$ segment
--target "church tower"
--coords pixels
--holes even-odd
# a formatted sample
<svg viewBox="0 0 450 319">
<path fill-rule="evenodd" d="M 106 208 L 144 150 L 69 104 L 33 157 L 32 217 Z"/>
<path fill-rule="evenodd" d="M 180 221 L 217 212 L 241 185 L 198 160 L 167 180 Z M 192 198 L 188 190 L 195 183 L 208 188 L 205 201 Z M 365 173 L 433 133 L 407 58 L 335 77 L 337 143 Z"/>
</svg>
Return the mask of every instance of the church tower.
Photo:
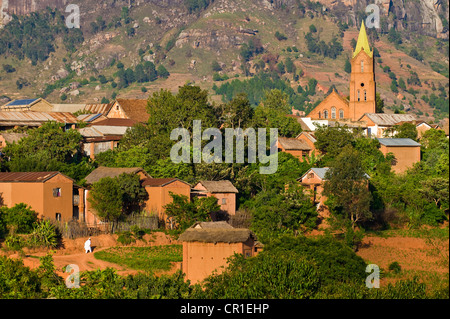
<svg viewBox="0 0 450 319">
<path fill-rule="evenodd" d="M 365 28 L 364 21 L 362 23 L 357 42 L 351 61 L 351 76 L 350 87 L 349 110 L 349 118 L 356 120 L 360 118 L 366 113 L 375 113 L 376 107 L 376 87 L 374 71 L 374 61 L 373 52 L 370 47 Z"/>
</svg>

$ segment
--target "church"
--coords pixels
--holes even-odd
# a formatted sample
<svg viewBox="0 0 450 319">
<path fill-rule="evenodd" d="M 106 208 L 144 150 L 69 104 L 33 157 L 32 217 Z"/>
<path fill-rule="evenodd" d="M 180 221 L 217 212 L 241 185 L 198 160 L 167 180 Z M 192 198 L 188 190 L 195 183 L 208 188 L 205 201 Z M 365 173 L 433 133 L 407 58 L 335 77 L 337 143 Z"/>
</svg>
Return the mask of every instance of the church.
<svg viewBox="0 0 450 319">
<path fill-rule="evenodd" d="M 313 120 L 347 120 L 358 121 L 366 113 L 376 113 L 376 87 L 374 69 L 374 60 L 373 51 L 370 47 L 364 23 L 363 21 L 361 27 L 356 46 L 351 59 L 351 75 L 349 100 L 342 97 L 334 90 L 318 105 L 307 115 Z"/>
</svg>

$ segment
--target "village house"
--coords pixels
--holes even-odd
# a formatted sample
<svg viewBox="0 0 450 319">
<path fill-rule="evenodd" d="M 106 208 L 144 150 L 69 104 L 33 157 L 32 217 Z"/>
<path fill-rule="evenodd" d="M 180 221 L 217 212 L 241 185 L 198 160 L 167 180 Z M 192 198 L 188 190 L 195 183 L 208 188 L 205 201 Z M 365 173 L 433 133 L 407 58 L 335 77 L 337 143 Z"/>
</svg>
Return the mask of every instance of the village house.
<svg viewBox="0 0 450 319">
<path fill-rule="evenodd" d="M 377 138 L 381 145 L 380 150 L 385 156 L 389 153 L 393 154 L 395 158 L 392 162 L 392 168 L 395 173 L 402 173 L 413 166 L 413 165 L 421 160 L 421 145 L 413 140 L 408 138 Z"/>
<path fill-rule="evenodd" d="M 59 172 L 0 172 L 0 191 L 4 204 L 9 207 L 22 203 L 29 205 L 32 209 L 38 213 L 38 217 L 66 222 L 75 219 L 79 219 L 79 212 L 84 211 L 84 193 L 82 187 L 75 185 L 74 180 Z"/>
<path fill-rule="evenodd" d="M 304 131 L 295 138 L 302 141 L 308 145 L 311 149 L 309 156 L 313 155 L 317 156 L 321 153 L 320 152 L 315 146 L 316 141 L 317 141 L 313 133 L 314 132 L 308 132 Z"/>
<path fill-rule="evenodd" d="M 323 195 L 323 185 L 325 181 L 325 175 L 330 168 L 327 167 L 323 168 L 312 168 L 306 172 L 303 176 L 296 180 L 305 188 L 305 190 L 311 197 L 311 199 L 316 206 L 317 210 L 319 214 L 318 218 L 323 224 L 325 219 L 329 217 L 329 211 L 325 204 L 327 197 Z"/>
<path fill-rule="evenodd" d="M 359 120 L 366 123 L 366 134 L 370 137 L 381 138 L 385 137 L 386 131 L 391 128 L 404 122 L 416 122 L 416 116 L 409 114 L 398 114 L 376 113 L 365 113 Z"/>
<path fill-rule="evenodd" d="M 220 274 L 227 265 L 227 259 L 236 253 L 241 254 L 246 258 L 256 256 L 262 249 L 263 245 L 257 241 L 256 237 L 250 230 L 243 228 L 234 228 L 226 222 L 222 221 L 218 222 L 197 222 L 180 235 L 178 240 L 183 243 L 183 259 L 182 268 L 187 280 L 194 284 L 203 280 L 215 271 Z"/>
<path fill-rule="evenodd" d="M 151 177 L 144 169 L 137 167 L 127 168 L 103 167 L 99 167 L 93 171 L 85 178 L 87 187 L 84 191 L 85 192 L 84 197 L 86 199 L 85 204 L 85 216 L 84 220 L 89 226 L 100 227 L 104 224 L 97 215 L 95 211 L 91 206 L 88 200 L 89 196 L 90 188 L 93 184 L 101 179 L 107 177 L 114 178 L 124 173 L 129 174 L 137 174 L 140 178 L 141 182 Z"/>
<path fill-rule="evenodd" d="M 294 138 L 278 137 L 278 152 L 285 152 L 290 154 L 302 161 L 306 158 L 310 156 L 313 149 L 310 144 L 302 139 Z"/>
<path fill-rule="evenodd" d="M 107 118 L 100 121 L 96 121 L 88 126 L 80 129 L 78 129 L 83 138 L 83 149 L 86 155 L 93 159 L 98 154 L 108 150 L 112 150 L 118 146 L 119 142 L 125 134 L 127 130 L 137 123 L 136 121 L 129 119 L 116 118 L 112 119 Z"/>
<path fill-rule="evenodd" d="M 229 215 L 235 215 L 236 211 L 236 195 L 238 191 L 229 180 L 213 181 L 204 181 L 204 180 L 197 183 L 197 185 L 193 188 L 191 192 L 191 196 L 205 197 L 209 197 L 211 196 L 216 197 L 222 213 L 225 213 Z M 215 216 L 212 216 L 214 221 Z"/>
<path fill-rule="evenodd" d="M 53 105 L 44 99 L 40 98 L 33 99 L 25 99 L 13 100 L 2 106 L 1 105 L 0 111 L 32 111 L 49 112 L 53 112 Z"/>
<path fill-rule="evenodd" d="M 183 195 L 187 197 L 190 202 L 191 185 L 183 181 L 176 178 L 146 178 L 142 184 L 145 188 L 148 194 L 148 199 L 145 205 L 145 209 L 147 212 L 157 214 L 159 218 L 159 220 L 165 222 L 167 227 L 169 222 L 165 213 L 165 206 L 173 201 L 173 200 L 170 194 Z"/>
<path fill-rule="evenodd" d="M 148 123 L 149 115 L 147 111 L 147 107 L 148 101 L 144 99 L 120 99 L 118 98 L 112 105 L 105 115 L 108 118 L 121 118 L 134 120 L 141 123 Z"/>
</svg>

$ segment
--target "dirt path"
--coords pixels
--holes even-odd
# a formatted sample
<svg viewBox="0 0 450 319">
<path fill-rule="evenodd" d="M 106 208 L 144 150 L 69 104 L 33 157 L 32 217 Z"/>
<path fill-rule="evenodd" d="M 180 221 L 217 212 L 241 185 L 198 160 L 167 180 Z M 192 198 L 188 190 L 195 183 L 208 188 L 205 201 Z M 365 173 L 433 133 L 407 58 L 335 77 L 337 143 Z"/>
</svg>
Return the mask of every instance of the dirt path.
<svg viewBox="0 0 450 319">
<path fill-rule="evenodd" d="M 68 265 L 73 264 L 78 266 L 80 272 L 85 271 L 91 271 L 99 269 L 103 270 L 109 267 L 116 269 L 119 275 L 136 274 L 138 270 L 128 269 L 123 266 L 97 259 L 94 257 L 94 253 L 100 251 L 107 249 L 111 247 L 122 246 L 117 240 L 117 235 L 102 235 L 91 237 L 92 246 L 92 253 L 86 253 L 84 250 L 84 242 L 89 238 L 63 239 L 63 248 L 53 250 L 53 259 L 56 271 L 64 280 L 69 274 L 62 271 Z M 144 241 L 138 241 L 135 243 L 128 246 L 133 247 L 168 245 L 176 243 L 171 237 L 161 232 L 157 232 L 152 234 L 144 236 Z M 46 250 L 25 250 L 25 257 L 22 257 L 17 253 L 7 255 L 11 258 L 22 258 L 24 265 L 31 268 L 37 268 L 40 264 L 39 258 L 44 256 L 50 251 Z M 172 273 L 178 269 L 180 265 L 176 264 L 170 271 L 163 273 Z"/>
</svg>

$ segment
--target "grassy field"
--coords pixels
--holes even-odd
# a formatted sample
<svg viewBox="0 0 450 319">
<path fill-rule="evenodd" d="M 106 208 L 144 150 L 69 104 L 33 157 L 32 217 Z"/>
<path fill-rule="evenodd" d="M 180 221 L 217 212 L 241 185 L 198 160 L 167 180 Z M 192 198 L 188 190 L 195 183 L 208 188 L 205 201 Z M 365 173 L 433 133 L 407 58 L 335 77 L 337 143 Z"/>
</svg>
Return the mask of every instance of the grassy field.
<svg viewBox="0 0 450 319">
<path fill-rule="evenodd" d="M 151 271 L 164 270 L 170 270 L 171 266 L 171 262 L 182 262 L 182 245 L 163 245 L 165 246 L 143 247 L 114 247 L 94 253 L 95 258 L 120 265 L 124 267 L 139 270 L 147 270 Z"/>
</svg>

